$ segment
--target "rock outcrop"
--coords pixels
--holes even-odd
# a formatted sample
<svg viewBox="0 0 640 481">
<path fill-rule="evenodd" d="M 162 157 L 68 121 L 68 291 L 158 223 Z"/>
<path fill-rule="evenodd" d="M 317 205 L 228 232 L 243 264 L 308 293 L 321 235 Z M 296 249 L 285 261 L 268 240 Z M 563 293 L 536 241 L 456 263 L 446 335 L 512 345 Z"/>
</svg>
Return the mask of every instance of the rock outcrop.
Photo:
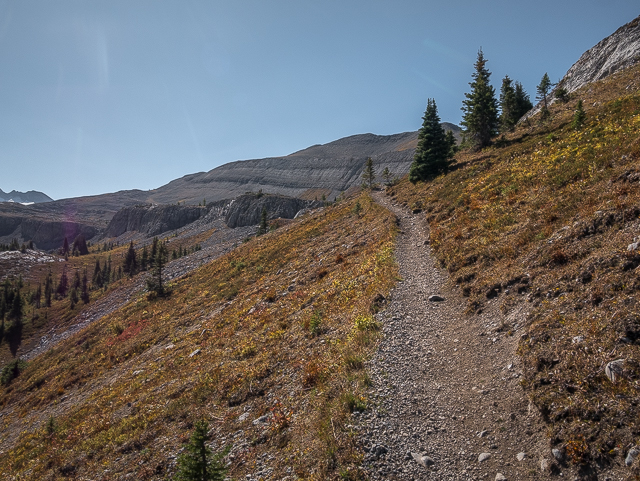
<svg viewBox="0 0 640 481">
<path fill-rule="evenodd" d="M 214 203 L 211 207 L 212 211 L 224 219 L 225 223 L 232 228 L 256 225 L 260 223 L 263 207 L 267 212 L 267 216 L 269 220 L 278 218 L 289 219 L 293 219 L 297 213 L 305 209 L 321 207 L 323 203 L 319 201 L 312 201 L 278 195 L 262 194 L 246 194 L 229 201 L 221 201 Z"/>
<path fill-rule="evenodd" d="M 589 83 L 600 80 L 618 71 L 640 62 L 640 16 L 627 24 L 621 27 L 615 32 L 584 53 L 580 58 L 567 72 L 559 84 L 570 93 Z"/>
<path fill-rule="evenodd" d="M 152 205 L 141 205 L 123 208 L 114 215 L 109 224 L 105 232 L 105 237 L 117 237 L 127 232 L 135 231 L 151 236 L 156 236 L 168 231 L 178 229 L 188 224 L 197 220 L 207 213 L 207 209 L 199 206 L 175 205 Z"/>
</svg>

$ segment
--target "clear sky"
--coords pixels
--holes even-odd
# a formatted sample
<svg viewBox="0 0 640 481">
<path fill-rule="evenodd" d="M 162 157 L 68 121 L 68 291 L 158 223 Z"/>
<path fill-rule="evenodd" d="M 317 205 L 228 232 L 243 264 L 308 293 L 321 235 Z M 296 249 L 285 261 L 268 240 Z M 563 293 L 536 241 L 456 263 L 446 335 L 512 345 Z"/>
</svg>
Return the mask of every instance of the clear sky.
<svg viewBox="0 0 640 481">
<path fill-rule="evenodd" d="M 557 82 L 583 52 L 640 14 L 639 0 L 438 1 L 424 0 L 174 0 L 39 0 L 0 0 L 0 189 L 40 190 L 57 199 L 137 188 L 150 190 L 186 174 L 209 170 L 229 161 L 282 155 L 358 133 L 389 134 L 419 129 L 428 98 L 435 98 L 442 120 L 458 124 L 478 48 L 482 47 L 497 91 L 505 74 L 521 82 L 534 100 L 536 85 L 545 72 Z"/>
</svg>

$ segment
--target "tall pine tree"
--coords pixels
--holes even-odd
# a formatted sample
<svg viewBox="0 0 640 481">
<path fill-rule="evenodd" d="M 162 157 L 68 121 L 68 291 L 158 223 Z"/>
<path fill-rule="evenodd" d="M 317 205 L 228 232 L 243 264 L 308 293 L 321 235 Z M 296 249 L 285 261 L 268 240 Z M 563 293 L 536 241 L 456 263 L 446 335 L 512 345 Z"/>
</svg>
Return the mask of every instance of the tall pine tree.
<svg viewBox="0 0 640 481">
<path fill-rule="evenodd" d="M 427 181 L 448 170 L 452 156 L 452 145 L 440 123 L 440 119 L 438 115 L 436 103 L 434 99 L 428 99 L 427 106 L 423 118 L 423 123 L 418 135 L 418 142 L 414 156 L 414 159 L 409 172 L 409 180 L 414 184 L 419 181 Z"/>
<path fill-rule="evenodd" d="M 512 81 L 508 75 L 503 78 L 500 94 L 500 107 L 501 111 L 500 118 L 501 130 L 504 131 L 512 130 L 519 119 L 515 91 Z"/>
<path fill-rule="evenodd" d="M 520 119 L 528 112 L 533 108 L 533 105 L 528 94 L 527 93 L 520 82 L 516 81 L 515 86 L 516 116 Z"/>
<path fill-rule="evenodd" d="M 547 73 L 545 73 L 542 78 L 540 84 L 536 87 L 538 96 L 537 97 L 538 100 L 543 101 L 543 105 L 541 110 L 542 114 L 542 118 L 547 118 L 551 115 L 548 109 L 547 96 L 549 93 L 552 86 L 553 86 Z"/>
<path fill-rule="evenodd" d="M 491 137 L 497 134 L 497 130 L 499 125 L 498 114 L 498 107 L 494 88 L 490 85 L 489 80 L 491 74 L 486 67 L 486 62 L 482 50 L 480 48 L 475 66 L 475 71 L 472 75 L 473 81 L 469 84 L 471 87 L 471 93 L 465 93 L 466 100 L 463 101 L 463 119 L 461 123 L 465 128 L 465 132 L 475 149 L 479 150 L 491 144 Z"/>
</svg>

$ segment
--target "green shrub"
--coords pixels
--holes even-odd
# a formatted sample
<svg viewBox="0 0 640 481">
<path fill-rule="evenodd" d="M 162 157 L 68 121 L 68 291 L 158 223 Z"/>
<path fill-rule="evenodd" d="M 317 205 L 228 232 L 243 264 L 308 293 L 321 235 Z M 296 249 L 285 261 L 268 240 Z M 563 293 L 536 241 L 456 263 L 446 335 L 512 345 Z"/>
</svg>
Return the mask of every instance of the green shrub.
<svg viewBox="0 0 640 481">
<path fill-rule="evenodd" d="M 27 363 L 21 359 L 15 359 L 3 367 L 3 368 L 0 374 L 0 381 L 2 385 L 7 386 L 10 384 L 13 379 L 17 378 L 22 371 L 27 367 Z"/>
</svg>

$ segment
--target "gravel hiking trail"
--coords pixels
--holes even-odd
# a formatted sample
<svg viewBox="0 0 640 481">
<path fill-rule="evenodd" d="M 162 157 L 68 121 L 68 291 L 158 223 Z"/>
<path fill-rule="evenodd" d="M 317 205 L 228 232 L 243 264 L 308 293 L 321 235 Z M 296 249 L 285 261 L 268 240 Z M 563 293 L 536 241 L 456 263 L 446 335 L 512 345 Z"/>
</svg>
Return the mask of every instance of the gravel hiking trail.
<svg viewBox="0 0 640 481">
<path fill-rule="evenodd" d="M 392 292 L 386 309 L 377 315 L 383 326 L 383 337 L 369 365 L 372 380 L 370 409 L 361 414 L 354 414 L 365 452 L 363 467 L 373 480 L 525 480 L 561 476 L 572 480 L 562 452 L 552 453 L 539 412 L 529 402 L 519 384 L 522 370 L 519 359 L 515 353 L 526 315 L 527 303 L 505 315 L 498 308 L 498 299 L 493 299 L 481 315 L 464 314 L 466 299 L 447 284 L 448 274 L 438 266 L 430 252 L 428 226 L 424 214 L 413 215 L 379 191 L 373 194 L 376 201 L 397 215 L 399 227 L 396 255 L 401 280 Z"/>
</svg>

